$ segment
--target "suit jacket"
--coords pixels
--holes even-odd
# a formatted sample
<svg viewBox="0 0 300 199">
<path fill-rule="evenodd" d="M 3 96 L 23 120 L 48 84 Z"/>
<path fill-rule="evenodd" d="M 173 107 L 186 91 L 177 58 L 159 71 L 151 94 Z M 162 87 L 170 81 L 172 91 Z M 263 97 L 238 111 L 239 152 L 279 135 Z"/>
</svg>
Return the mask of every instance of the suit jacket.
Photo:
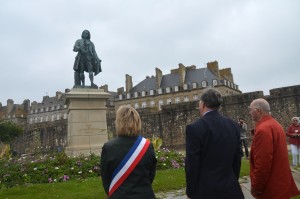
<svg viewBox="0 0 300 199">
<path fill-rule="evenodd" d="M 293 178 L 291 172 L 289 164 L 285 133 L 281 125 L 274 119 L 269 115 L 263 117 L 256 125 L 253 140 L 251 147 L 250 164 L 250 168 L 251 188 L 257 192 L 262 192 L 262 196 L 256 197 L 259 199 L 288 199 L 293 196 L 299 194 Z"/>
<path fill-rule="evenodd" d="M 203 118 L 198 120 L 193 123 L 186 126 L 186 183 L 187 187 L 186 190 L 187 196 L 193 199 L 201 198 L 202 199 L 240 199 L 244 198 L 243 194 L 238 181 L 241 163 L 242 152 L 240 145 L 240 128 L 238 124 L 232 120 L 224 117 L 217 111 L 212 111 L 205 114 Z"/>
<path fill-rule="evenodd" d="M 148 149 L 140 161 L 132 172 L 119 188 L 113 193 L 110 199 L 151 199 L 155 198 L 155 196 L 151 185 L 154 179 L 156 170 L 156 162 L 157 162 L 153 146 L 151 143 Z M 102 149 L 101 160 L 101 176 L 104 189 L 108 196 L 109 187 L 112 180 L 112 175 L 115 170 L 131 148 L 137 139 L 137 136 L 119 136 L 104 144 Z"/>
</svg>

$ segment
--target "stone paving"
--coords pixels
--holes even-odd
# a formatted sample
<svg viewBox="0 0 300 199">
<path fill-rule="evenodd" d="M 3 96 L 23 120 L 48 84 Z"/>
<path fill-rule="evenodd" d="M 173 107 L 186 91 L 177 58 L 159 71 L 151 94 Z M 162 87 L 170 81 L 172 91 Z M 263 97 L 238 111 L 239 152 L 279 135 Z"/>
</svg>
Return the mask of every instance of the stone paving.
<svg viewBox="0 0 300 199">
<path fill-rule="evenodd" d="M 185 190 L 186 189 L 179 189 L 181 190 L 176 190 L 164 193 L 156 193 L 156 195 L 157 199 L 186 199 Z M 240 178 L 239 182 L 240 182 L 241 187 L 245 197 L 245 199 L 254 199 L 251 194 L 250 191 L 251 186 L 249 177 L 242 177 L 244 178 Z M 292 169 L 292 173 L 297 186 L 300 191 L 300 171 Z"/>
</svg>

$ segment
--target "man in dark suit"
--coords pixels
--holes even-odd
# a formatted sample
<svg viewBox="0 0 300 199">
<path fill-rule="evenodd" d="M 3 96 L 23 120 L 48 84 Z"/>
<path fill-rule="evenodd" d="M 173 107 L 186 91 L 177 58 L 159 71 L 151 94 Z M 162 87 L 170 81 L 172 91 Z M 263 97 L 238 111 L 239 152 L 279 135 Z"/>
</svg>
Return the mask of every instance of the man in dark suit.
<svg viewBox="0 0 300 199">
<path fill-rule="evenodd" d="M 186 126 L 186 164 L 185 168 L 186 176 L 186 190 L 187 198 L 196 199 L 243 199 L 244 197 L 238 181 L 241 163 L 242 152 L 240 145 L 240 128 L 237 123 L 230 119 L 222 116 L 218 111 L 223 100 L 220 92 L 214 89 L 207 89 L 200 98 L 199 106 L 199 110 L 202 117 L 193 123 Z"/>
</svg>

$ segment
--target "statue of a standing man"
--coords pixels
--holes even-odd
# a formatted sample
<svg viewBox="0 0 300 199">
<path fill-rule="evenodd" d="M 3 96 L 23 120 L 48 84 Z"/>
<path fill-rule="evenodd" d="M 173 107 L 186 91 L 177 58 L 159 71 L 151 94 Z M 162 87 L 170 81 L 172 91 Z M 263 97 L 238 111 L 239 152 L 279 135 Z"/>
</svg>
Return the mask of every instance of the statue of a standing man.
<svg viewBox="0 0 300 199">
<path fill-rule="evenodd" d="M 73 51 L 78 52 L 77 57 L 76 55 L 75 62 L 73 68 L 75 72 L 74 73 L 74 79 L 75 83 L 74 87 L 85 87 L 85 78 L 84 71 L 89 73 L 89 76 L 92 88 L 98 88 L 98 87 L 94 82 L 94 74 L 95 76 L 102 71 L 101 68 L 101 61 L 98 57 L 93 42 L 90 41 L 90 33 L 87 29 L 82 32 L 81 38 L 83 39 L 78 39 L 75 44 L 74 47 Z"/>
</svg>

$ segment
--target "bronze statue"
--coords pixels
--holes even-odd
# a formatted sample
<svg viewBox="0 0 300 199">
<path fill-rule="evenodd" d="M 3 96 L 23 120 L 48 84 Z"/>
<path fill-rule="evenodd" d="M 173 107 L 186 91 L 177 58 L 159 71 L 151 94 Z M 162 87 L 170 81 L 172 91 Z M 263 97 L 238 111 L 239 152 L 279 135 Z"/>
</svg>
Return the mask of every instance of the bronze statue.
<svg viewBox="0 0 300 199">
<path fill-rule="evenodd" d="M 92 88 L 98 88 L 98 87 L 94 82 L 94 74 L 95 76 L 98 74 L 102 71 L 101 68 L 101 61 L 98 57 L 93 42 L 90 41 L 90 33 L 87 29 L 82 32 L 81 38 L 83 39 L 78 39 L 75 44 L 73 50 L 74 52 L 78 52 L 77 57 L 76 55 L 75 62 L 73 68 L 75 72 L 74 73 L 74 79 L 75 83 L 74 87 L 85 87 L 85 78 L 84 71 L 89 73 L 89 76 Z"/>
</svg>

